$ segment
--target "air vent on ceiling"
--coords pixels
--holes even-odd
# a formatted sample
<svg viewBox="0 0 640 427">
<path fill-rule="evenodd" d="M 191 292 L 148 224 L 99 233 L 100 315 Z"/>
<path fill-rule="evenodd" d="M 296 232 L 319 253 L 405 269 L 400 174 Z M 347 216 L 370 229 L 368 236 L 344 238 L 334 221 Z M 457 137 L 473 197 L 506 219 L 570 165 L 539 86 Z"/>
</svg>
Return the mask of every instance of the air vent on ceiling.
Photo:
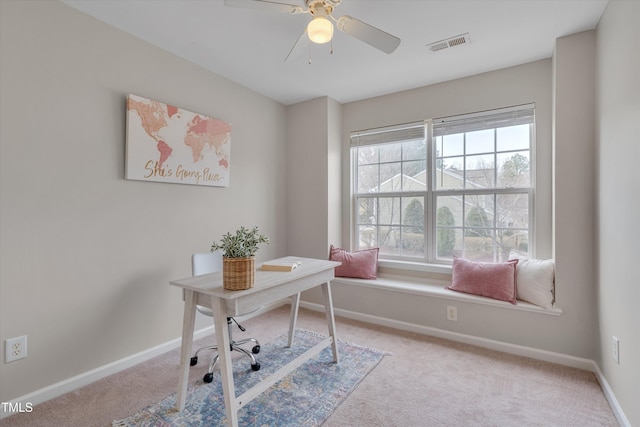
<svg viewBox="0 0 640 427">
<path fill-rule="evenodd" d="M 460 35 L 443 40 L 429 44 L 428 43 L 427 48 L 430 53 L 434 53 L 451 48 L 464 45 L 470 43 L 470 38 L 469 33 L 465 33 Z"/>
</svg>

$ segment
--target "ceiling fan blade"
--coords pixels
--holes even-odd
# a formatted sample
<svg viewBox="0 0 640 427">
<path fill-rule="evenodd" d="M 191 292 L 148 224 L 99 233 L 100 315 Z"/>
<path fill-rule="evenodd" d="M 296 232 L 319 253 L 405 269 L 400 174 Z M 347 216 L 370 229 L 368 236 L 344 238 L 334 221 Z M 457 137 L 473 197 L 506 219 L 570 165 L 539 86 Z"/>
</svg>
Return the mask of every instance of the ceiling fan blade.
<svg viewBox="0 0 640 427">
<path fill-rule="evenodd" d="M 307 30 L 305 26 L 305 28 L 290 50 L 284 61 L 285 62 L 291 58 L 298 57 L 305 47 L 308 47 L 309 41 L 307 34 Z"/>
<path fill-rule="evenodd" d="M 306 12 L 301 6 L 290 4 L 281 3 L 273 1 L 263 0 L 224 0 L 224 5 L 229 7 L 250 8 L 257 9 L 293 14 L 305 13 Z"/>
<path fill-rule="evenodd" d="M 337 20 L 337 25 L 338 29 L 358 39 L 363 42 L 388 54 L 392 53 L 397 48 L 401 41 L 400 39 L 390 34 L 345 14 Z"/>
</svg>

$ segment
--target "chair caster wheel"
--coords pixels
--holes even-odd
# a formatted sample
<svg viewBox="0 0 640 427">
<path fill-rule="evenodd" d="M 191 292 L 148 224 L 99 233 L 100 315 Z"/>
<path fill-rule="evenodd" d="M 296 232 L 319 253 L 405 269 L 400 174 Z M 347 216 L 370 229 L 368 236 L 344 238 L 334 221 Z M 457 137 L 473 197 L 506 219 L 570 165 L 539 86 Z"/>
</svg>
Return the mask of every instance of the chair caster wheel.
<svg viewBox="0 0 640 427">
<path fill-rule="evenodd" d="M 252 349 L 252 353 L 254 354 L 258 354 L 260 351 L 260 345 L 255 345 Z"/>
<path fill-rule="evenodd" d="M 256 364 L 252 364 L 251 367 L 253 371 L 257 371 L 260 370 L 260 365 L 257 361 Z"/>
<path fill-rule="evenodd" d="M 193 356 L 190 360 L 190 366 L 195 366 L 197 364 L 198 358 L 198 357 Z"/>
<path fill-rule="evenodd" d="M 212 373 L 208 373 L 203 377 L 203 381 L 206 383 L 211 383 L 213 379 L 213 375 Z"/>
</svg>

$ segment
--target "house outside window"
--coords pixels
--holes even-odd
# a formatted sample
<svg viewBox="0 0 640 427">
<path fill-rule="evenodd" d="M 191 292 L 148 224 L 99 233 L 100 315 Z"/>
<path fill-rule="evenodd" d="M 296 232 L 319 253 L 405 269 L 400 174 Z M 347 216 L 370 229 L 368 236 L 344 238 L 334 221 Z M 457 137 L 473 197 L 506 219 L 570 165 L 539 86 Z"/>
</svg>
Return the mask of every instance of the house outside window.
<svg viewBox="0 0 640 427">
<path fill-rule="evenodd" d="M 456 256 L 481 261 L 498 261 L 508 259 L 511 250 L 529 254 L 533 233 L 534 160 L 532 156 L 535 138 L 534 113 L 533 104 L 459 116 L 440 118 L 420 122 L 351 133 L 352 159 L 353 226 L 355 249 L 380 247 L 380 259 L 447 264 Z"/>
</svg>

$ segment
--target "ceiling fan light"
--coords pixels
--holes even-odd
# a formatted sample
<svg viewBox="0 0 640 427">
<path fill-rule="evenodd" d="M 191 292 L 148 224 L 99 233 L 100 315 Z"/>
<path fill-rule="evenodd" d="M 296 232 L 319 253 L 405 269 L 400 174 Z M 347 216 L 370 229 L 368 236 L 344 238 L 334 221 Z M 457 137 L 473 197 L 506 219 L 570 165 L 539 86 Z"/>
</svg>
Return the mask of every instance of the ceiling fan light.
<svg viewBox="0 0 640 427">
<path fill-rule="evenodd" d="M 333 24 L 326 18 L 321 16 L 317 16 L 308 24 L 307 29 L 307 33 L 310 40 L 315 43 L 320 44 L 327 43 L 332 39 L 333 31 Z"/>
</svg>

